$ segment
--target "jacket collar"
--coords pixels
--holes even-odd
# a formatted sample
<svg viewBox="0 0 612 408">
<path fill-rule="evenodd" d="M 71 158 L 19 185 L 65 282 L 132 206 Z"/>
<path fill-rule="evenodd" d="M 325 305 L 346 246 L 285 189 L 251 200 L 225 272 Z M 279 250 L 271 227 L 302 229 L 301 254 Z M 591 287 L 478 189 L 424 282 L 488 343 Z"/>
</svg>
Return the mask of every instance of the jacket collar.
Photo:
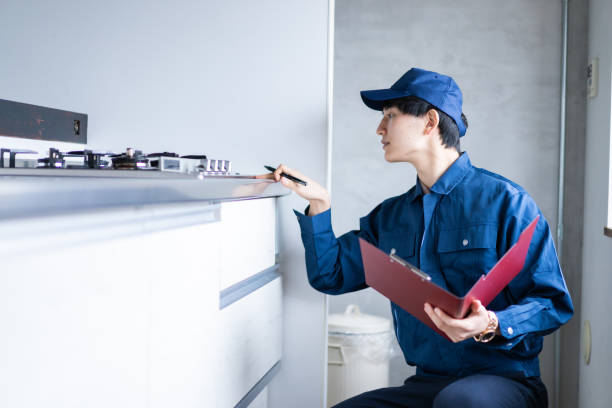
<svg viewBox="0 0 612 408">
<path fill-rule="evenodd" d="M 450 193 L 456 185 L 458 185 L 472 167 L 471 162 L 467 153 L 463 151 L 459 157 L 436 182 L 430 189 L 432 191 L 438 194 L 444 195 Z M 423 195 L 423 190 L 417 174 L 416 186 L 409 192 L 409 199 L 411 202 Z"/>
</svg>

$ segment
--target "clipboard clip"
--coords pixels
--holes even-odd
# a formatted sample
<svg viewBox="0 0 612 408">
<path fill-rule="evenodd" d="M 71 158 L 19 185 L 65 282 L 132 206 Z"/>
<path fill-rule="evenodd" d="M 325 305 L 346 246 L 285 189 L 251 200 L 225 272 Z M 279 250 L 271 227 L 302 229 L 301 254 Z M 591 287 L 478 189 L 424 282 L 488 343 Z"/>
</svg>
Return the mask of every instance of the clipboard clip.
<svg viewBox="0 0 612 408">
<path fill-rule="evenodd" d="M 396 262 L 405 267 L 417 275 L 422 279 L 429 281 L 431 281 L 431 277 L 427 274 L 420 270 L 414 267 L 396 255 L 396 251 L 395 248 L 392 248 L 389 255 L 391 262 Z"/>
</svg>

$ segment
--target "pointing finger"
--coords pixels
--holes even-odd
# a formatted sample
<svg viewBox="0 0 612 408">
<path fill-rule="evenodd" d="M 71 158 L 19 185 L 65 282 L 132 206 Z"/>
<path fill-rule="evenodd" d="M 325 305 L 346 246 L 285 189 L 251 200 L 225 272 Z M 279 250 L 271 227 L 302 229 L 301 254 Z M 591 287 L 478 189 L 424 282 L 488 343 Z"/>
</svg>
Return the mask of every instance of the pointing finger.
<svg viewBox="0 0 612 408">
<path fill-rule="evenodd" d="M 267 174 L 256 175 L 255 178 L 258 179 L 270 179 L 274 180 L 275 178 L 274 173 L 265 173 Z"/>
</svg>

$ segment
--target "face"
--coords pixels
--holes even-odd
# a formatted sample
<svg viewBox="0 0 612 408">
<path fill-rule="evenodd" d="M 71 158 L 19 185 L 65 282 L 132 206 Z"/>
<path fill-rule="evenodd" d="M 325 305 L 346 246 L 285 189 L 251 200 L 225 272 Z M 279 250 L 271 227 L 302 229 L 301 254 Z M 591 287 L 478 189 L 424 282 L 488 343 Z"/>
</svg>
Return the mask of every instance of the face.
<svg viewBox="0 0 612 408">
<path fill-rule="evenodd" d="M 376 133 L 383 138 L 381 140 L 385 154 L 385 160 L 392 162 L 412 162 L 415 157 L 426 148 L 427 138 L 425 134 L 427 123 L 427 115 L 420 118 L 412 115 L 402 113 L 396 106 L 383 110 L 383 117 L 377 129 Z"/>
</svg>

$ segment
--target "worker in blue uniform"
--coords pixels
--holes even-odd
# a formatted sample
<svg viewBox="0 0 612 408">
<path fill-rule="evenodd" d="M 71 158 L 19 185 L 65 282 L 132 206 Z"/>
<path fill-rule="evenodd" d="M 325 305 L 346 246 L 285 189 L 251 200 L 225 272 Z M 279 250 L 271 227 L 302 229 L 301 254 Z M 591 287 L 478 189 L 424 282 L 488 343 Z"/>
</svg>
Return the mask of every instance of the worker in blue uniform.
<svg viewBox="0 0 612 408">
<path fill-rule="evenodd" d="M 542 349 L 544 335 L 551 333 L 572 318 L 573 306 L 561 272 L 549 226 L 536 204 L 523 188 L 501 176 L 472 165 L 467 153 L 460 150 L 460 137 L 466 133 L 468 122 L 462 112 L 462 92 L 451 77 L 413 67 L 389 88 L 360 92 L 367 107 L 382 111 L 383 116 L 376 133 L 381 137 L 385 158 L 388 162 L 409 162 L 417 171 L 416 185 L 405 193 L 385 200 L 360 220 L 360 229 L 336 237 L 332 229 L 329 194 L 322 186 L 306 176 L 281 164 L 269 178 L 274 178 L 310 202 L 303 215 L 296 211 L 305 250 L 308 280 L 315 289 L 328 294 L 337 295 L 366 288 L 358 237 L 363 238 L 386 252 L 395 247 L 397 255 L 426 272 L 434 282 L 458 296 L 463 296 L 482 274 L 486 273 L 517 240 L 520 233 L 536 216 L 540 216 L 529 249 L 524 268 L 486 308 L 475 300 L 467 317 L 455 320 L 434 305 L 424 304 L 424 310 L 432 320 L 452 341 L 444 338 L 392 302 L 391 307 L 395 332 L 407 363 L 416 366 L 416 374 L 406 380 L 403 386 L 370 391 L 340 403 L 337 407 L 522 407 L 547 407 L 547 391 L 540 378 L 538 355 Z M 282 172 L 307 181 L 306 187 L 282 176 Z"/>
</svg>

